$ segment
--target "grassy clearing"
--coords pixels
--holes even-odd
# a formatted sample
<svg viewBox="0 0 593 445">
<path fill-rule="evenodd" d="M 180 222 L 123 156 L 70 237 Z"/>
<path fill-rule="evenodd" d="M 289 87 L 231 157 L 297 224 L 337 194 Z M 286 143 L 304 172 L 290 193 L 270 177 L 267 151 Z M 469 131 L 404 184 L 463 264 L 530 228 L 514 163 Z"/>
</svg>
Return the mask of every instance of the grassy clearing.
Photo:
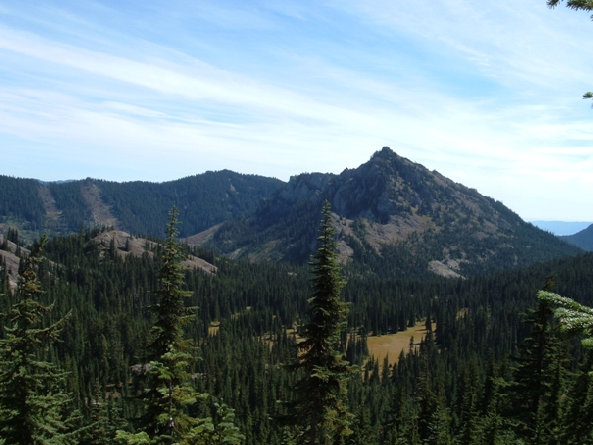
<svg viewBox="0 0 593 445">
<path fill-rule="evenodd" d="M 420 342 L 426 335 L 425 321 L 418 321 L 416 325 L 405 330 L 392 334 L 369 336 L 367 338 L 367 344 L 369 351 L 369 358 L 378 359 L 380 368 L 382 367 L 385 357 L 388 357 L 388 362 L 391 367 L 397 363 L 401 352 L 409 353 L 411 345 L 411 339 L 413 339 L 413 347 L 417 348 Z M 297 333 L 297 328 L 296 323 L 291 327 L 286 329 L 287 336 L 292 337 L 299 343 L 303 340 Z M 217 335 L 220 326 L 220 321 L 212 321 L 208 329 L 209 336 Z M 262 342 L 271 348 L 274 342 L 274 338 L 269 333 L 259 338 Z M 433 323 L 433 332 L 436 327 L 436 323 Z"/>
<path fill-rule="evenodd" d="M 397 363 L 400 354 L 403 349 L 404 353 L 410 352 L 410 342 L 413 337 L 414 343 L 414 348 L 417 348 L 421 340 L 425 337 L 427 332 L 424 321 L 419 321 L 415 326 L 393 334 L 374 336 L 370 336 L 366 339 L 369 350 L 369 354 L 379 361 L 381 367 L 386 356 L 391 366 Z M 436 326 L 432 326 L 434 331 Z"/>
</svg>

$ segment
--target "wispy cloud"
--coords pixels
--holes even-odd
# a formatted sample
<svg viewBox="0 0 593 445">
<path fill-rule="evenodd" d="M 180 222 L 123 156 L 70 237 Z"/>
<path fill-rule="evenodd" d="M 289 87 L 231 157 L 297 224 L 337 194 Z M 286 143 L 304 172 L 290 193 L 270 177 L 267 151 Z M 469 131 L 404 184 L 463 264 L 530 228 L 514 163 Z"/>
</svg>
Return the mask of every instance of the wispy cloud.
<svg viewBox="0 0 593 445">
<path fill-rule="evenodd" d="M 577 194 L 593 210 L 592 198 L 574 191 L 589 186 L 593 155 L 592 111 L 578 97 L 592 85 L 593 49 L 581 44 L 593 28 L 587 17 L 562 10 L 549 11 L 541 1 L 480 3 L 461 0 L 436 0 L 430 3 L 374 1 L 364 2 L 224 2 L 187 3 L 149 2 L 132 9 L 87 2 L 36 5 L 27 10 L 15 4 L 0 8 L 0 106 L 0 142 L 20 149 L 11 151 L 12 166 L 23 165 L 17 175 L 57 179 L 94 175 L 110 179 L 172 179 L 210 169 L 226 168 L 284 178 L 305 171 L 336 171 L 357 166 L 383 145 L 390 145 L 399 153 L 503 201 L 526 217 L 544 217 L 551 212 L 541 196 L 558 197 L 558 209 L 570 218 L 583 219 L 584 204 L 573 209 L 559 195 Z M 36 146 L 53 153 L 53 178 L 47 176 L 47 168 L 18 161 Z M 83 152 L 86 162 L 77 169 L 73 160 Z"/>
</svg>

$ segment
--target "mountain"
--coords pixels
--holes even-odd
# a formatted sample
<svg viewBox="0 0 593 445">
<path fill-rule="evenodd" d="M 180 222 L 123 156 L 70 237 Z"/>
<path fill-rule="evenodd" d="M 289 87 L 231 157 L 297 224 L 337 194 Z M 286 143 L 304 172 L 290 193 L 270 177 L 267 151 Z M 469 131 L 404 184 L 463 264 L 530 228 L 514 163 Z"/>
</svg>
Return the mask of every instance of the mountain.
<svg viewBox="0 0 593 445">
<path fill-rule="evenodd" d="M 524 221 L 501 203 L 446 178 L 436 171 L 430 171 L 421 165 L 399 156 L 388 147 L 383 147 L 366 163 L 355 169 L 348 169 L 338 175 L 316 173 L 293 176 L 288 184 L 262 203 L 253 215 L 225 223 L 210 232 L 189 239 L 199 239 L 198 244 L 214 247 L 231 256 L 260 260 L 305 262 L 315 245 L 315 238 L 322 202 L 326 199 L 330 201 L 334 215 L 334 222 L 339 235 L 339 249 L 343 261 L 380 275 L 432 273 L 454 277 L 505 267 L 521 266 L 562 256 L 576 254 L 578 250 Z"/>
<path fill-rule="evenodd" d="M 180 234 L 189 244 L 200 245 L 235 258 L 305 263 L 315 246 L 321 207 L 325 199 L 330 201 L 338 234 L 341 260 L 354 270 L 389 277 L 403 274 L 415 276 L 437 274 L 452 277 L 465 276 L 505 267 L 516 267 L 578 253 L 578 249 L 524 221 L 501 203 L 398 155 L 385 146 L 358 168 L 345 170 L 340 174 L 308 173 L 295 176 L 286 183 L 276 179 L 240 174 L 229 171 L 210 172 L 165 183 L 135 182 L 120 183 L 91 179 L 58 183 L 42 183 L 36 180 L 0 176 L 0 230 L 15 227 L 32 236 L 42 231 L 65 233 L 77 231 L 83 226 L 102 226 L 128 232 L 134 235 L 162 236 L 169 208 L 175 203 L 180 211 Z"/>
<path fill-rule="evenodd" d="M 262 199 L 270 196 L 285 184 L 280 180 L 253 175 L 244 175 L 224 170 L 217 172 L 210 172 L 164 183 L 138 182 L 119 183 L 93 179 L 46 183 L 35 180 L 0 176 L 0 228 L 10 226 L 15 227 L 32 238 L 44 230 L 53 233 L 66 233 L 76 231 L 82 226 L 103 226 L 116 228 L 136 234 L 162 237 L 168 211 L 175 203 L 178 207 L 182 223 L 180 229 L 182 236 L 195 233 L 222 222 L 253 212 Z"/>
<path fill-rule="evenodd" d="M 575 234 L 580 231 L 588 227 L 593 222 L 556 221 L 540 220 L 532 220 L 531 223 L 540 229 L 548 231 L 552 233 L 557 236 L 566 236 Z"/>
<path fill-rule="evenodd" d="M 570 244 L 581 248 L 588 251 L 593 251 L 593 223 L 585 229 L 575 234 L 568 236 L 562 236 L 561 238 Z"/>
</svg>

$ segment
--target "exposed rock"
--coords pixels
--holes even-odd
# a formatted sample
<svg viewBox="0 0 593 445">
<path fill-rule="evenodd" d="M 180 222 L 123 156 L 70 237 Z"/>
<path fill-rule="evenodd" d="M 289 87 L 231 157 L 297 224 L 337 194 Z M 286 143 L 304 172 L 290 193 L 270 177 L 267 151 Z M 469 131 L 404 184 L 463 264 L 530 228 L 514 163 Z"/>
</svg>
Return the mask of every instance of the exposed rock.
<svg viewBox="0 0 593 445">
<path fill-rule="evenodd" d="M 116 228 L 118 225 L 118 221 L 111 213 L 111 211 L 107 205 L 101 200 L 99 187 L 95 183 L 87 182 L 81 186 L 81 193 L 91 211 L 92 219 L 95 224 L 106 227 L 112 227 Z"/>
<path fill-rule="evenodd" d="M 138 257 L 146 254 L 153 258 L 154 252 L 158 246 L 156 242 L 143 238 L 134 237 L 128 233 L 117 230 L 103 231 L 93 239 L 100 249 L 103 256 L 110 249 L 114 249 L 117 254 L 123 257 L 130 255 Z M 185 259 L 181 261 L 182 266 L 188 269 L 198 269 L 210 274 L 216 273 L 217 267 L 194 255 L 188 255 Z"/>
<path fill-rule="evenodd" d="M 28 249 L 18 246 L 14 243 L 7 240 L 6 243 L 6 250 L 0 249 L 0 257 L 5 264 L 8 277 L 9 290 L 14 291 L 18 284 L 19 276 L 18 271 L 19 273 L 20 258 L 17 253 L 24 257 L 28 256 L 30 252 Z M 2 234 L 0 234 L 0 245 L 4 245 L 4 238 Z"/>
</svg>

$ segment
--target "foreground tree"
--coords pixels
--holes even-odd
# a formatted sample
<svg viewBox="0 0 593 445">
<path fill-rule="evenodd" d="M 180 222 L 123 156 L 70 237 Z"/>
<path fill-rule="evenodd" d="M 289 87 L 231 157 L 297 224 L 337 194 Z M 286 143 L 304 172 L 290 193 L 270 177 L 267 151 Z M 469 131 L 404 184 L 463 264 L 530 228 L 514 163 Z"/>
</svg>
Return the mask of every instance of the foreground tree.
<svg viewBox="0 0 593 445">
<path fill-rule="evenodd" d="M 517 424 L 515 429 L 519 437 L 523 437 L 528 443 L 549 444 L 558 443 L 558 437 L 560 428 L 561 404 L 565 396 L 564 389 L 567 372 L 566 368 L 568 361 L 567 352 L 567 345 L 563 343 L 558 334 L 557 329 L 552 319 L 552 312 L 549 301 L 540 299 L 536 310 L 529 311 L 525 321 L 531 326 L 531 332 L 519 347 L 520 354 L 513 370 L 513 379 L 509 384 L 507 389 L 512 417 Z"/>
<path fill-rule="evenodd" d="M 337 258 L 336 244 L 329 202 L 326 201 L 323 206 L 321 227 L 318 239 L 319 246 L 311 261 L 312 272 L 313 294 L 308 300 L 308 321 L 301 334 L 304 339 L 298 346 L 300 353 L 294 368 L 302 370 L 304 375 L 295 387 L 296 398 L 293 403 L 290 415 L 300 428 L 297 434 L 297 442 L 305 444 L 344 444 L 346 438 L 352 432 L 349 426 L 351 418 L 346 405 L 346 386 L 349 375 L 353 372 L 353 367 L 349 365 L 339 347 L 341 333 L 346 326 L 347 305 L 339 298 L 344 284 Z"/>
<path fill-rule="evenodd" d="M 54 343 L 59 342 L 59 335 L 68 316 L 63 317 L 50 324 L 44 323 L 52 310 L 52 306 L 43 305 L 40 301 L 43 293 L 37 272 L 41 251 L 47 239 L 45 235 L 34 247 L 26 260 L 17 292 L 17 302 L 12 306 L 4 330 L 6 335 L 0 342 L 0 443 L 25 445 L 75 443 L 72 434 L 68 434 L 71 419 L 71 396 L 64 390 L 66 373 L 53 364 L 44 359 L 49 348 Z"/>
<path fill-rule="evenodd" d="M 572 9 L 579 10 L 584 10 L 589 11 L 593 10 L 593 0 L 567 0 L 566 6 Z M 549 7 L 554 7 L 558 5 L 562 0 L 548 0 L 547 3 Z"/>
<path fill-rule="evenodd" d="M 559 320 L 561 329 L 568 332 L 575 333 L 581 333 L 585 335 L 582 341 L 583 346 L 593 347 L 593 308 L 581 304 L 575 301 L 570 298 L 561 296 L 557 294 L 541 290 L 538 294 L 539 299 L 550 304 L 551 306 L 555 307 L 554 316 Z"/>
<path fill-rule="evenodd" d="M 147 379 L 147 390 L 144 396 L 147 410 L 143 419 L 144 429 L 153 439 L 157 439 L 164 443 L 172 443 L 174 434 L 184 435 L 196 421 L 187 414 L 187 407 L 196 402 L 197 395 L 192 385 L 190 372 L 194 347 L 191 341 L 184 338 L 183 327 L 190 319 L 195 318 L 196 308 L 184 305 L 186 300 L 192 293 L 184 290 L 184 273 L 181 263 L 181 248 L 176 241 L 177 235 L 178 213 L 175 207 L 169 212 L 170 219 L 166 229 L 167 235 L 159 278 L 158 301 L 151 309 L 156 315 L 156 320 L 151 330 L 152 340 L 149 346 Z"/>
<path fill-rule="evenodd" d="M 178 211 L 174 206 L 169 214 L 170 218 L 166 231 L 167 234 L 159 277 L 158 302 L 151 307 L 157 318 L 151 329 L 151 340 L 148 347 L 147 363 L 144 367 L 145 391 L 142 397 L 145 407 L 145 413 L 140 422 L 140 432 L 135 434 L 119 431 L 116 438 L 120 443 L 135 444 L 206 444 L 216 428 L 211 418 L 200 419 L 189 414 L 189 408 L 197 403 L 198 399 L 208 397 L 197 393 L 192 382 L 192 364 L 196 361 L 195 346 L 191 340 L 184 338 L 183 326 L 196 317 L 196 307 L 186 306 L 185 301 L 192 293 L 183 289 L 185 276 L 181 263 L 182 255 L 181 247 L 177 242 Z M 243 437 L 234 429 L 229 427 L 224 431 L 229 433 L 229 444 L 237 443 Z M 223 405 L 227 423 L 234 418 L 234 412 Z"/>
</svg>

